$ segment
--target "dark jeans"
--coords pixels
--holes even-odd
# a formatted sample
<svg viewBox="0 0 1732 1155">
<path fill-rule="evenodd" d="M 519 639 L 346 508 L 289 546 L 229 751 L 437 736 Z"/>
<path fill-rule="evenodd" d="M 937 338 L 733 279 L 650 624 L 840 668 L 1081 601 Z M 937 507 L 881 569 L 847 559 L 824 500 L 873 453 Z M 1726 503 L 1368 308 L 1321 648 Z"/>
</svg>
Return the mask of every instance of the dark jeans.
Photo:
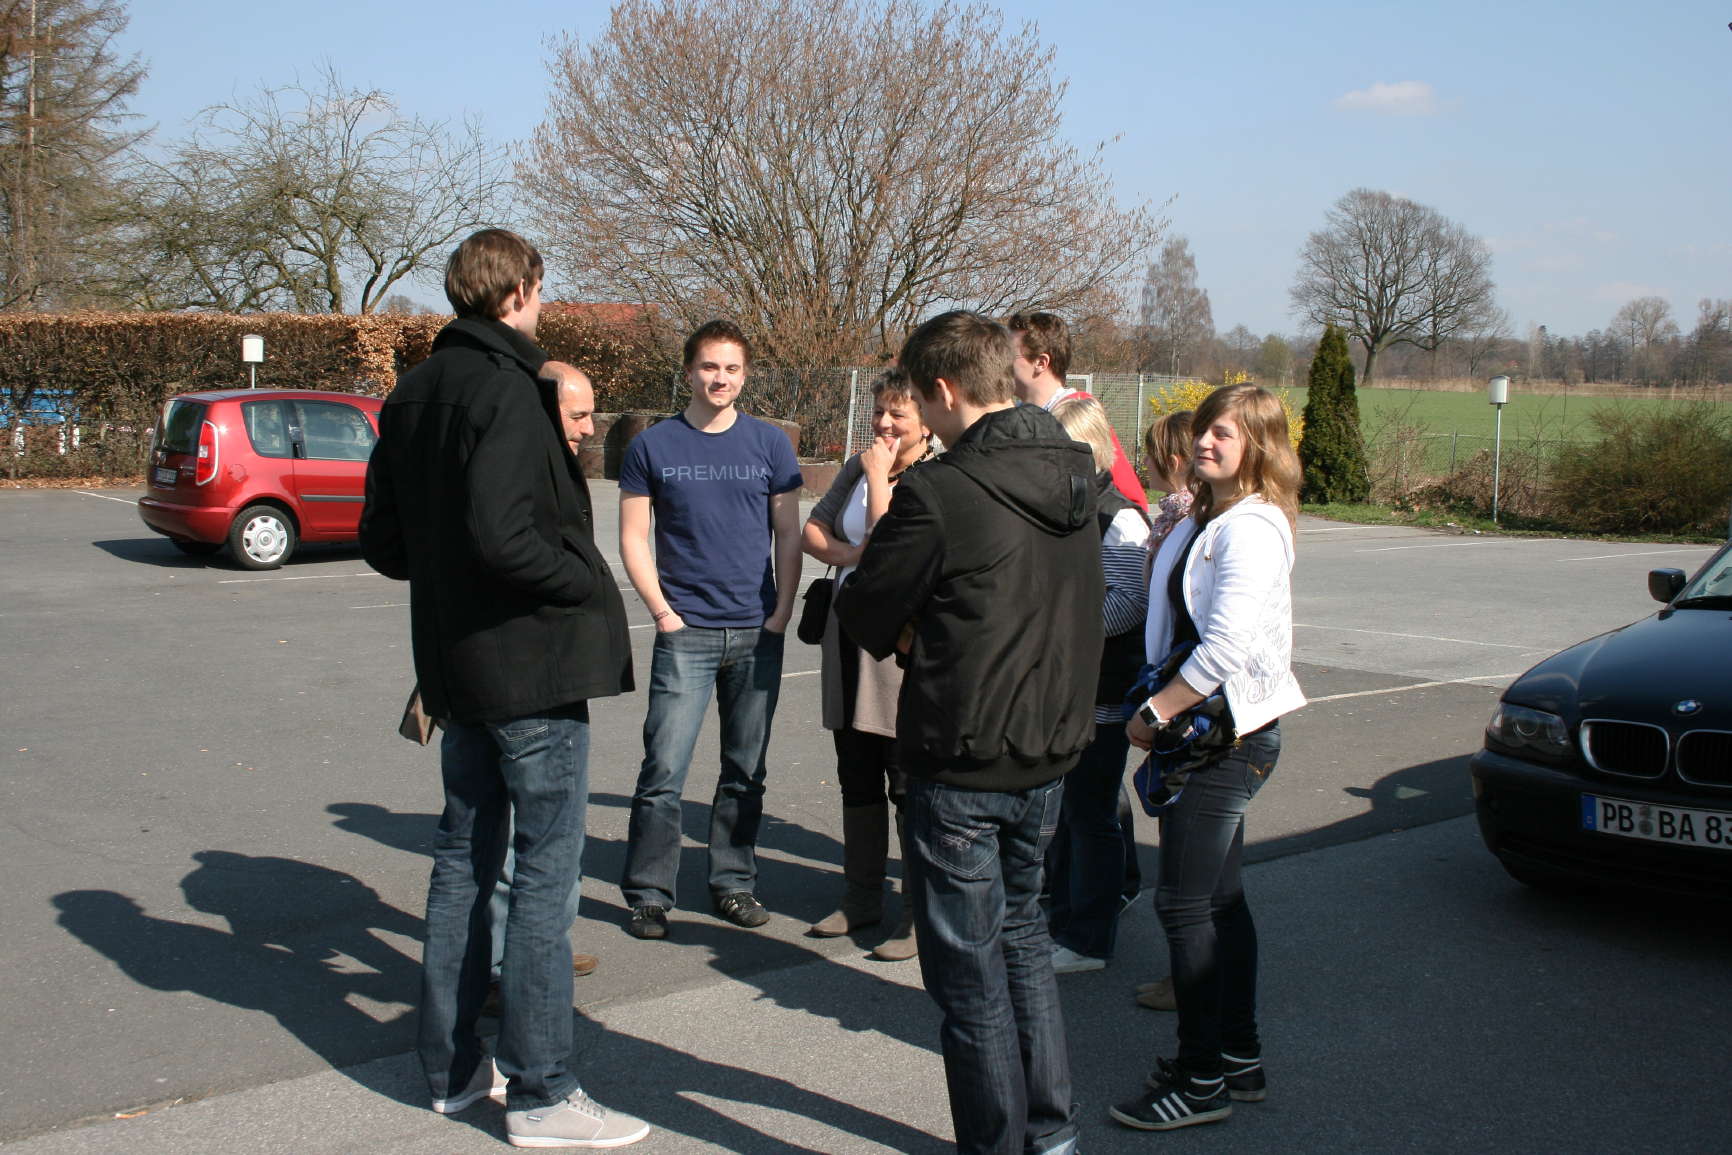
<svg viewBox="0 0 1732 1155">
<path fill-rule="evenodd" d="M 499 980 L 504 953 L 510 897 L 515 871 L 515 855 L 511 848 L 512 834 L 508 827 L 506 856 L 488 908 L 488 920 L 491 942 L 490 952 L 491 966 L 490 971 L 493 981 Z M 563 921 L 568 929 L 577 921 L 581 899 L 582 877 L 581 870 L 575 878 L 564 907 Z"/>
<path fill-rule="evenodd" d="M 433 1098 L 447 1098 L 462 1090 L 484 1057 L 475 1026 L 488 989 L 491 947 L 486 911 L 506 853 L 507 829 L 514 823 L 515 869 L 506 924 L 506 949 L 501 975 L 502 1015 L 497 1045 L 498 1068 L 509 1078 L 508 1107 L 517 1110 L 549 1105 L 572 1093 L 580 1081 L 567 1065 L 572 1047 L 572 960 L 565 907 L 580 872 L 586 818 L 588 725 L 579 706 L 570 716 L 526 718 L 482 726 L 447 722 L 441 748 L 445 804 L 436 839 L 428 898 L 418 1049 Z"/>
<path fill-rule="evenodd" d="M 1179 1063 L 1189 1071 L 1209 1078 L 1220 1073 L 1222 1049 L 1243 1058 L 1260 1054 L 1255 1001 L 1258 954 L 1256 931 L 1240 878 L 1245 810 L 1274 768 L 1281 747 L 1278 724 L 1247 736 L 1223 761 L 1191 776 L 1179 797 L 1160 819 L 1161 876 L 1154 901 L 1168 939 L 1178 1012 Z"/>
<path fill-rule="evenodd" d="M 706 628 L 687 626 L 671 633 L 658 633 L 654 641 L 647 713 L 643 730 L 645 754 L 632 800 L 622 891 L 628 906 L 656 905 L 673 909 L 681 843 L 681 800 L 695 745 L 713 689 L 720 721 L 720 770 L 712 804 L 708 846 L 711 896 L 754 889 L 756 874 L 755 849 L 762 813 L 770 725 L 779 696 L 785 636 L 758 628 Z"/>
<path fill-rule="evenodd" d="M 1119 819 L 1121 787 L 1130 742 L 1124 724 L 1097 724 L 1095 737 L 1064 781 L 1061 825 L 1066 832 L 1064 851 L 1053 864 L 1050 928 L 1055 942 L 1079 954 L 1108 960 L 1113 956 L 1126 870 L 1126 843 Z"/>
<path fill-rule="evenodd" d="M 1051 944 L 1038 900 L 1043 855 L 1057 825 L 1063 781 L 1014 792 L 973 791 L 911 777 L 905 803 L 908 887 L 914 898 L 923 982 L 943 1014 L 941 1044 L 958 1151 L 964 1155 L 1060 1155 L 1073 1150 L 1077 1135 L 1062 1014 L 1051 964 Z"/>
<path fill-rule="evenodd" d="M 1133 902 L 1142 890 L 1142 879 L 1130 793 L 1121 776 L 1118 806 L 1118 818 L 1124 849 L 1125 870 L 1121 890 L 1122 901 L 1126 904 Z"/>
<path fill-rule="evenodd" d="M 888 800 L 900 810 L 906 789 L 906 776 L 900 768 L 895 738 L 847 728 L 832 731 L 838 766 L 838 779 L 844 807 L 875 806 Z"/>
</svg>

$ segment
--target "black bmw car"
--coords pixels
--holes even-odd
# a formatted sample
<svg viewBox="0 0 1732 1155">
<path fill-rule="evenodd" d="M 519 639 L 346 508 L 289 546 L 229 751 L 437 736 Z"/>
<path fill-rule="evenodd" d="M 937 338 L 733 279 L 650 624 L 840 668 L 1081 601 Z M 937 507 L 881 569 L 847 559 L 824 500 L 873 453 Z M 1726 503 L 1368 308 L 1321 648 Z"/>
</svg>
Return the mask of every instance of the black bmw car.
<svg viewBox="0 0 1732 1155">
<path fill-rule="evenodd" d="M 1485 843 L 1514 878 L 1535 885 L 1588 882 L 1732 899 L 1732 548 L 1729 542 L 1688 581 L 1681 569 L 1650 571 L 1649 592 L 1666 607 L 1648 618 L 1570 647 L 1532 668 L 1507 689 L 1485 733 L 1484 747 L 1470 762 L 1479 825 Z"/>
</svg>

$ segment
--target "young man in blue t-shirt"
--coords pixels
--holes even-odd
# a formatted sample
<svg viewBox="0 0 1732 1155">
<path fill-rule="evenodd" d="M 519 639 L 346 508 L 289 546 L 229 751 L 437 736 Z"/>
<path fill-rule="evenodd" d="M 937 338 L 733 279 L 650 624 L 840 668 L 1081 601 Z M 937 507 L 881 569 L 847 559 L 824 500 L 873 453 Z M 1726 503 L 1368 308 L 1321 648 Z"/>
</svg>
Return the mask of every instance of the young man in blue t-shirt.
<svg viewBox="0 0 1732 1155">
<path fill-rule="evenodd" d="M 667 937 L 667 911 L 674 906 L 681 834 L 681 798 L 697 736 L 714 689 L 721 721 L 721 763 L 709 830 L 709 884 L 716 913 L 735 925 L 753 929 L 768 921 L 768 913 L 753 895 L 770 723 L 779 696 L 785 631 L 792 614 L 800 567 L 799 466 L 784 432 L 738 411 L 735 404 L 749 367 L 750 344 L 736 325 L 717 320 L 700 327 L 686 341 L 683 364 L 693 396 L 683 412 L 646 430 L 628 447 L 620 472 L 620 553 L 628 575 L 656 625 L 644 737 L 645 753 L 632 803 L 622 890 L 631 912 L 628 931 L 640 939 Z"/>
</svg>

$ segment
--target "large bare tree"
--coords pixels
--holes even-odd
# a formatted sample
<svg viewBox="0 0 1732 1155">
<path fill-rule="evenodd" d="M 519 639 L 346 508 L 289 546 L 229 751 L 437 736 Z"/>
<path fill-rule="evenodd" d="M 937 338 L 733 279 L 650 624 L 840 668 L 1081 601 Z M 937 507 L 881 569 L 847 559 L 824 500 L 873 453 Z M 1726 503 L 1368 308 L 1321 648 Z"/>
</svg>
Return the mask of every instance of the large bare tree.
<svg viewBox="0 0 1732 1155">
<path fill-rule="evenodd" d="M 1196 264 L 1186 238 L 1176 236 L 1165 239 L 1156 260 L 1147 265 L 1141 294 L 1141 318 L 1148 349 L 1146 363 L 1152 371 L 1173 375 L 1197 370 L 1192 360 L 1215 336 L 1209 294 L 1198 285 Z"/>
<path fill-rule="evenodd" d="M 1669 302 L 1659 296 L 1643 296 L 1629 301 L 1617 311 L 1610 327 L 1626 341 L 1630 354 L 1633 378 L 1646 384 L 1659 379 L 1665 374 L 1665 347 L 1680 333 Z"/>
<path fill-rule="evenodd" d="M 1295 312 L 1317 325 L 1335 324 L 1361 345 L 1365 359 L 1360 384 L 1371 383 L 1377 354 L 1390 346 L 1405 343 L 1429 351 L 1461 332 L 1484 326 L 1495 307 L 1490 251 L 1484 242 L 1432 208 L 1385 192 L 1359 188 L 1342 196 L 1328 212 L 1325 229 L 1311 233 L 1301 252 L 1299 269 L 1290 294 Z"/>
<path fill-rule="evenodd" d="M 913 0 L 622 0 L 602 34 L 585 44 L 569 36 L 555 46 L 548 113 L 517 169 L 534 224 L 569 298 L 656 303 L 687 323 L 724 311 L 742 321 L 769 359 L 786 365 L 843 364 L 892 348 L 907 329 L 938 306 L 964 305 L 995 313 L 1026 307 L 1068 308 L 1125 274 L 1160 234 L 1154 213 L 1117 207 L 1096 152 L 1082 154 L 1061 138 L 1060 104 L 1064 89 L 1033 26 L 1009 33 L 996 10 L 982 4 L 929 7 Z"/>
<path fill-rule="evenodd" d="M 133 301 L 149 308 L 204 306 L 228 311 L 288 307 L 303 312 L 373 312 L 402 280 L 439 263 L 465 233 L 498 219 L 507 182 L 507 159 L 472 120 L 457 126 L 404 114 L 385 92 L 349 88 L 328 70 L 316 86 L 264 89 L 251 98 L 215 106 L 202 112 L 191 135 L 170 147 L 168 160 L 140 162 L 133 175 L 137 193 Z"/>
<path fill-rule="evenodd" d="M 93 265 L 106 252 L 118 205 L 114 160 L 139 138 L 125 107 L 145 72 L 137 57 L 123 55 L 115 45 L 127 24 L 125 6 L 117 0 L 0 0 L 0 308 L 43 308 L 89 303 Z"/>
</svg>

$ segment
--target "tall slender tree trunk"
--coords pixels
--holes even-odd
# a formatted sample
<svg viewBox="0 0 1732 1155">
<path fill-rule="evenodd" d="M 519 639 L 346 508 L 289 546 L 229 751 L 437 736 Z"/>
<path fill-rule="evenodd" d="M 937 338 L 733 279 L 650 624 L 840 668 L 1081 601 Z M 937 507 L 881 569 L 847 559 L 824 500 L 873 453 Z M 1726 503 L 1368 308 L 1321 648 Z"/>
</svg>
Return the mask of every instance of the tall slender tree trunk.
<svg viewBox="0 0 1732 1155">
<path fill-rule="evenodd" d="M 1364 368 L 1359 378 L 1358 387 L 1364 387 L 1369 385 L 1373 378 L 1373 368 L 1377 353 L 1375 343 L 1361 342 L 1366 354 Z"/>
</svg>

